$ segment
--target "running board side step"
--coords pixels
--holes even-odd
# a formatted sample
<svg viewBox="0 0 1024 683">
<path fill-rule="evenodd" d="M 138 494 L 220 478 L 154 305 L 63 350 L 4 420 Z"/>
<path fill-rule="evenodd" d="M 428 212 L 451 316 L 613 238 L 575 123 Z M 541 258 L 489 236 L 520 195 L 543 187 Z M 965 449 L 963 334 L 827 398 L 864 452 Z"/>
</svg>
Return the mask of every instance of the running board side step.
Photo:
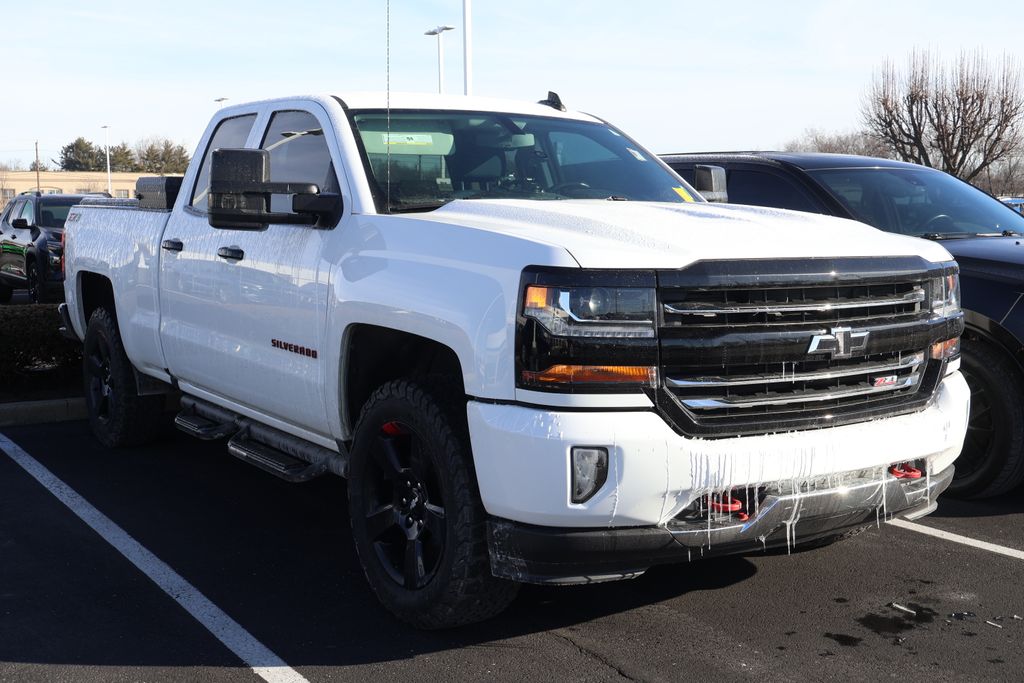
<svg viewBox="0 0 1024 683">
<path fill-rule="evenodd" d="M 328 472 L 344 477 L 348 477 L 349 455 L 344 443 L 337 442 L 337 451 L 329 449 L 192 396 L 184 395 L 181 400 L 182 410 L 174 421 L 180 430 L 202 439 L 216 439 L 230 436 L 227 449 L 234 456 L 287 481 L 295 483 L 307 481 Z"/>
<path fill-rule="evenodd" d="M 324 474 L 327 470 L 325 462 L 313 463 L 306 462 L 270 446 L 251 439 L 246 432 L 242 432 L 232 437 L 228 444 L 228 450 L 230 454 L 244 461 L 291 483 L 297 483 L 304 482 Z"/>
<path fill-rule="evenodd" d="M 233 421 L 220 422 L 208 419 L 195 413 L 194 410 L 184 409 L 176 416 L 174 421 L 177 428 L 193 437 L 203 440 L 215 440 L 231 436 L 239 431 L 239 426 Z"/>
</svg>

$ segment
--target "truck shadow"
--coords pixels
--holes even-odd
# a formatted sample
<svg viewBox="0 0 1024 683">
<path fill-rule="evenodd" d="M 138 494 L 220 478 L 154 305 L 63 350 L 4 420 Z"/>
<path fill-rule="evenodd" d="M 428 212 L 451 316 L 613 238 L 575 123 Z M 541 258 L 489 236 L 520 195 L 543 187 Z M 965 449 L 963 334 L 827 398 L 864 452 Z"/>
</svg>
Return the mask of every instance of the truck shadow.
<svg viewBox="0 0 1024 683">
<path fill-rule="evenodd" d="M 396 620 L 379 605 L 369 589 L 352 546 L 347 516 L 345 481 L 325 477 L 303 485 L 286 484 L 228 456 L 222 444 L 198 442 L 178 434 L 146 448 L 106 451 L 92 439 L 84 422 L 6 429 L 6 434 L 185 579 L 292 667 L 383 663 L 470 647 L 529 648 L 538 641 L 518 637 L 560 629 L 686 597 L 691 592 L 720 590 L 754 577 L 758 569 L 745 558 L 721 558 L 657 567 L 637 579 L 615 583 L 568 587 L 525 586 L 507 612 L 485 623 L 436 633 L 418 631 Z M 41 615 L 22 636 L 0 638 L 0 662 L 131 667 L 236 667 L 239 663 L 133 567 L 123 566 L 123 578 L 97 571 L 88 576 L 48 560 L 41 571 L 21 571 L 0 590 L 23 614 L 59 613 L 70 602 L 77 604 L 117 592 L 121 606 L 103 605 L 103 624 L 60 623 Z M 54 538 L 45 542 L 54 558 L 73 554 L 93 566 L 126 564 L 109 545 L 69 516 L 70 539 Z M 41 489 L 20 505 L 61 507 Z M 185 648 L 174 641 L 203 643 Z M 137 623 L 152 625 L 138 633 Z M 649 620 L 634 616 L 630 624 Z"/>
<path fill-rule="evenodd" d="M 978 500 L 965 500 L 955 499 L 948 496 L 940 497 L 938 509 L 930 515 L 935 518 L 972 518 L 1011 515 L 1024 513 L 1024 485 L 1003 495 L 991 498 Z"/>
</svg>

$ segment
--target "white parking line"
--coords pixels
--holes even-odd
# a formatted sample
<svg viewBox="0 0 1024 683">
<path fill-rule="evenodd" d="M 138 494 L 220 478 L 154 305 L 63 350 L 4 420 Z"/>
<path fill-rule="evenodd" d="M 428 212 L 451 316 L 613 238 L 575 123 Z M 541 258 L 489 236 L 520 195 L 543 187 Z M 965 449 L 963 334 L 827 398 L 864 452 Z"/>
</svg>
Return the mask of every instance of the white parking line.
<svg viewBox="0 0 1024 683">
<path fill-rule="evenodd" d="M 14 461 L 163 590 L 259 676 L 269 683 L 308 683 L 305 679 L 165 563 L 157 557 L 6 436 L 0 433 L 0 448 Z"/>
<path fill-rule="evenodd" d="M 978 540 L 900 519 L 889 520 L 891 525 L 901 528 L 980 549 L 1017 559 L 1024 560 L 1024 551 Z"/>
</svg>

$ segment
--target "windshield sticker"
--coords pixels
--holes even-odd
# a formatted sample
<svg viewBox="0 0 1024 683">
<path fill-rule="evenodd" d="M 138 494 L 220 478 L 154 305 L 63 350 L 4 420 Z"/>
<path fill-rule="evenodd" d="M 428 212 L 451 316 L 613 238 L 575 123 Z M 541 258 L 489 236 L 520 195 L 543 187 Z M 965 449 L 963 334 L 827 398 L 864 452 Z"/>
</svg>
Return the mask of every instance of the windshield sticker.
<svg viewBox="0 0 1024 683">
<path fill-rule="evenodd" d="M 383 132 L 382 137 L 384 145 L 404 145 L 429 146 L 433 144 L 433 139 L 432 135 L 426 134 L 385 133 Z"/>
<path fill-rule="evenodd" d="M 672 189 L 686 202 L 694 202 L 694 198 L 692 196 L 685 188 L 681 187 L 673 187 Z"/>
<path fill-rule="evenodd" d="M 632 148 L 627 148 L 627 150 L 633 157 L 642 162 L 647 160 L 639 151 Z"/>
</svg>

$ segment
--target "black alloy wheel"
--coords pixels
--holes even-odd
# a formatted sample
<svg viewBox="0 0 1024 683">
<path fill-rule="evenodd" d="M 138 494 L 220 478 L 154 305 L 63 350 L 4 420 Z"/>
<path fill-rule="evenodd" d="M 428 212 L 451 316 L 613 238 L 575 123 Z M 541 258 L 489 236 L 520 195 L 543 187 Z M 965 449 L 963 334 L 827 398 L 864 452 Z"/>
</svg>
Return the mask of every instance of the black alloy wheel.
<svg viewBox="0 0 1024 683">
<path fill-rule="evenodd" d="M 36 263 L 33 261 L 28 261 L 26 267 L 26 286 L 30 303 L 41 303 L 41 288 Z"/>
<path fill-rule="evenodd" d="M 97 422 L 105 426 L 110 422 L 112 410 L 118 399 L 111 378 L 111 355 L 109 342 L 103 337 L 97 337 L 94 343 L 87 348 L 83 360 L 86 379 L 86 390 L 90 406 Z"/>
<path fill-rule="evenodd" d="M 363 406 L 354 434 L 349 467 L 349 515 L 354 543 L 368 583 L 380 602 L 396 617 L 420 629 L 447 628 L 482 621 L 499 613 L 514 599 L 519 585 L 496 577 L 491 572 L 486 533 L 487 518 L 478 492 L 466 420 L 466 397 L 447 377 L 427 377 L 414 380 L 393 380 L 379 387 Z"/>
<path fill-rule="evenodd" d="M 396 420 L 382 425 L 374 451 L 375 457 L 362 477 L 364 514 L 368 538 L 381 565 L 390 579 L 407 590 L 416 590 L 424 587 L 434 578 L 444 553 L 446 532 L 446 523 L 442 491 L 435 467 L 425 449 L 425 441 L 408 426 Z"/>
<path fill-rule="evenodd" d="M 90 317 L 83 344 L 83 373 L 85 400 L 93 433 L 108 448 L 143 444 L 160 436 L 163 404 L 165 399 L 163 395 L 139 395 L 133 367 L 124 350 L 115 316 L 105 308 L 97 308 Z"/>
</svg>

